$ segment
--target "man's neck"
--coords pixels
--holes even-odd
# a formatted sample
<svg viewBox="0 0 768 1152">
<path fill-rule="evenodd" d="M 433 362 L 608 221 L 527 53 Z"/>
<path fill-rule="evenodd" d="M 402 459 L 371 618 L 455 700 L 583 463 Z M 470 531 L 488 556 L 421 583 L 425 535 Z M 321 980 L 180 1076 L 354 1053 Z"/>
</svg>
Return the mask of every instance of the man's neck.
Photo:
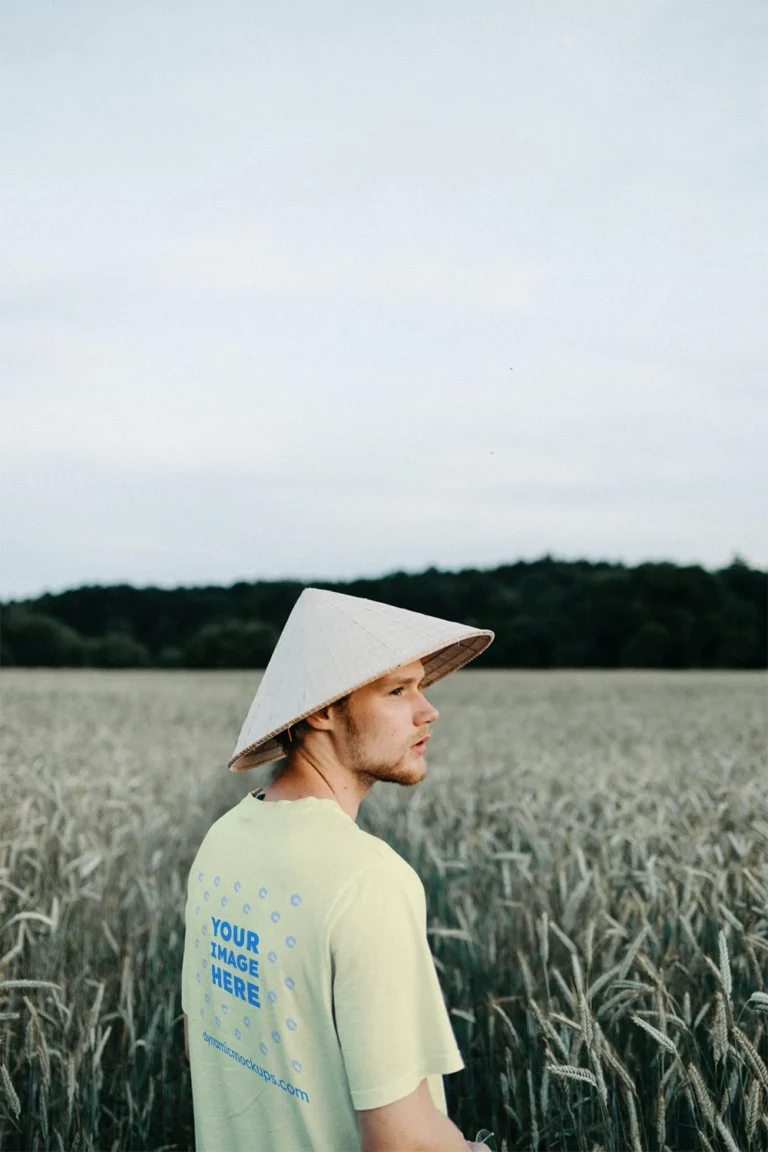
<svg viewBox="0 0 768 1152">
<path fill-rule="evenodd" d="M 360 803 L 364 796 L 359 789 L 344 781 L 335 780 L 336 774 L 325 770 L 309 761 L 301 752 L 297 752 L 289 761 L 285 767 L 266 789 L 264 798 L 266 802 L 283 800 L 294 801 L 310 797 L 336 802 L 351 819 L 356 821 Z"/>
</svg>

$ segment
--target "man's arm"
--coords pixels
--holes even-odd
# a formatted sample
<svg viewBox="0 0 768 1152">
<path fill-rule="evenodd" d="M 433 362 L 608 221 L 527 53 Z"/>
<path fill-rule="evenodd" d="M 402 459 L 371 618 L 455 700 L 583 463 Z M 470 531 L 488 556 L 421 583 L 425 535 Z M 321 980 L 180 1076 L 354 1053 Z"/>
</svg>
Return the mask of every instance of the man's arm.
<svg viewBox="0 0 768 1152">
<path fill-rule="evenodd" d="M 465 1152 L 469 1149 L 484 1148 L 485 1146 L 466 1141 L 457 1126 L 435 1106 L 425 1077 L 413 1093 L 390 1104 L 372 1109 L 356 1111 L 362 1152 Z"/>
</svg>

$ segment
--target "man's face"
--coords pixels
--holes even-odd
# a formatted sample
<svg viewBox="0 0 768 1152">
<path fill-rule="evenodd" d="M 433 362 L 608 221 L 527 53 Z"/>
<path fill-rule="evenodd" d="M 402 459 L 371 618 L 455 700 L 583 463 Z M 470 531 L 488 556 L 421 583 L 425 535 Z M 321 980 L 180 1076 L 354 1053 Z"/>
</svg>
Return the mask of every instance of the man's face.
<svg viewBox="0 0 768 1152">
<path fill-rule="evenodd" d="M 424 779 L 427 773 L 425 759 L 426 739 L 430 734 L 430 726 L 440 713 L 424 698 L 421 685 L 425 673 L 421 661 L 416 661 L 352 693 L 344 709 L 338 711 L 337 754 L 342 763 L 351 770 L 375 780 L 414 785 Z"/>
</svg>

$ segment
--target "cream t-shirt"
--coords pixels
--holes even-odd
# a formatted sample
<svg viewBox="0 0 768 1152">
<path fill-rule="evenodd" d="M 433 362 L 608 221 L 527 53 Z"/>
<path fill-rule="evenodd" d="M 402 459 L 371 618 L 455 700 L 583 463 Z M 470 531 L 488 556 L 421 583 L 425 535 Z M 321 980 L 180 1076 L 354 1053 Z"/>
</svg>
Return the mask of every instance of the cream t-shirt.
<svg viewBox="0 0 768 1152">
<path fill-rule="evenodd" d="M 196 1142 L 199 1152 L 360 1152 L 356 1111 L 386 1105 L 413 1092 L 425 1076 L 436 1108 L 447 1113 L 442 1075 L 464 1069 L 427 940 L 425 891 L 418 874 L 388 843 L 363 831 L 335 801 L 309 797 L 294 801 L 261 802 L 251 793 L 210 827 L 198 852 L 189 876 L 182 981 L 182 1007 L 188 1018 Z"/>
</svg>

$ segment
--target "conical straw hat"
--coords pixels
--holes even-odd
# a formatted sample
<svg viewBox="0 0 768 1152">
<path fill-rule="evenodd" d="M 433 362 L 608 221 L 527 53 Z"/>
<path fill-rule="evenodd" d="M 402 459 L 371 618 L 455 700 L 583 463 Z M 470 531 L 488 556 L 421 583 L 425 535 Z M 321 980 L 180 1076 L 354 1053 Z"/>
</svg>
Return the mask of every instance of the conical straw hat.
<svg viewBox="0 0 768 1152">
<path fill-rule="evenodd" d="M 227 766 L 233 771 L 242 771 L 279 759 L 286 755 L 274 737 L 292 725 L 351 692 L 403 666 L 420 659 L 425 667 L 424 687 L 457 670 L 481 653 L 492 641 L 495 633 L 358 597 L 307 587 L 297 600 L 274 649 Z"/>
</svg>

